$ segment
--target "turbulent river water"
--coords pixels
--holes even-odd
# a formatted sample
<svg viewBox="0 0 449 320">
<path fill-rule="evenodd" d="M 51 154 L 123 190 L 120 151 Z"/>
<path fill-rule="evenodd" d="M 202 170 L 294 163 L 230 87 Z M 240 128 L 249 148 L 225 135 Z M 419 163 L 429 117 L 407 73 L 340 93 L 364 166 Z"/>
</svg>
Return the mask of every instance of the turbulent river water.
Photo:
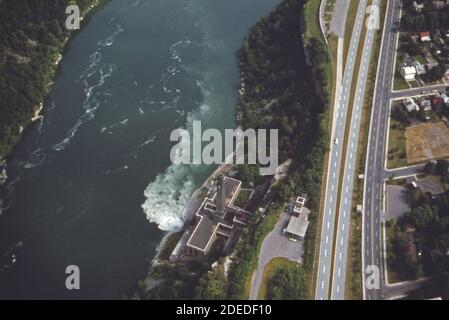
<svg viewBox="0 0 449 320">
<path fill-rule="evenodd" d="M 65 51 L 51 94 L 45 102 L 43 117 L 26 130 L 22 140 L 8 162 L 8 181 L 1 186 L 0 237 L 0 298 L 118 298 L 130 292 L 144 272 L 165 232 L 182 228 L 180 211 L 192 192 L 214 168 L 206 166 L 175 166 L 170 164 L 170 134 L 175 128 L 186 127 L 194 120 L 201 120 L 203 128 L 233 128 L 239 81 L 238 65 L 236 53 L 249 29 L 260 17 L 269 13 L 280 0 L 132 0 L 109 2 L 95 13 L 84 28 L 74 37 Z M 78 265 L 81 276 L 81 291 L 68 291 L 65 287 L 67 265 Z"/>
</svg>

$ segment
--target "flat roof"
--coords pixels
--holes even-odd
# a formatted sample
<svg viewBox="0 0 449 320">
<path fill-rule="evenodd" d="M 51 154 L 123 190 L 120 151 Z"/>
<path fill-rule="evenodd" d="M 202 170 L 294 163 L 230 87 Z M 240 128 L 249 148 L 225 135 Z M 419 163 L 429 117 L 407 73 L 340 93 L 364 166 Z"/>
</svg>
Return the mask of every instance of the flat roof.
<svg viewBox="0 0 449 320">
<path fill-rule="evenodd" d="M 304 238 L 307 231 L 307 230 L 309 223 L 310 222 L 305 219 L 300 217 L 291 217 L 289 224 L 288 224 L 286 232 L 292 235 L 298 236 Z"/>
<path fill-rule="evenodd" d="M 194 247 L 198 249 L 203 251 L 207 251 L 208 244 L 213 237 L 215 233 L 218 226 L 214 220 L 209 217 L 205 215 L 200 220 L 190 238 L 187 244 L 189 246 Z"/>
</svg>

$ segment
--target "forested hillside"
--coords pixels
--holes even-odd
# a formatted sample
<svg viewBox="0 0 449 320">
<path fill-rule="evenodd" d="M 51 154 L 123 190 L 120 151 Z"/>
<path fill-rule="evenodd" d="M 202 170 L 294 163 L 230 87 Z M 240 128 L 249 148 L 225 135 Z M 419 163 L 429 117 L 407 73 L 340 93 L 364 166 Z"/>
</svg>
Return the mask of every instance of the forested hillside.
<svg viewBox="0 0 449 320">
<path fill-rule="evenodd" d="M 313 213 L 309 216 L 310 224 L 306 240 L 303 271 L 310 276 L 312 272 L 317 220 L 320 200 L 324 158 L 328 143 L 328 138 L 326 115 L 327 85 L 324 70 L 328 67 L 329 57 L 327 49 L 320 39 L 303 37 L 306 29 L 304 12 L 305 0 L 284 0 L 273 13 L 253 27 L 240 52 L 242 78 L 244 90 L 238 108 L 237 120 L 243 128 L 263 128 L 279 130 L 279 154 L 280 162 L 289 159 L 293 160 L 288 179 L 276 187 L 272 198 L 277 205 L 267 213 L 268 218 L 260 219 L 256 218 L 247 235 L 243 236 L 237 247 L 229 278 L 229 297 L 233 299 L 246 298 L 247 283 L 256 267 L 260 246 L 264 238 L 273 228 L 277 220 L 276 213 L 286 200 L 295 195 L 306 193 L 309 197 L 309 206 Z M 283 285 L 284 281 L 279 281 L 272 289 L 276 294 L 273 298 L 287 296 L 290 288 Z M 309 283 L 311 279 L 307 279 L 299 290 L 306 296 L 305 283 Z M 286 270 L 287 277 L 296 277 L 290 270 Z"/>
<path fill-rule="evenodd" d="M 78 4 L 82 12 L 86 12 L 90 6 L 99 2 L 98 0 L 11 0 L 2 0 L 0 4 L 0 151 L 0 160 L 6 156 L 17 141 L 19 137 L 20 128 L 26 126 L 30 121 L 35 110 L 49 91 L 55 68 L 55 62 L 62 49 L 69 32 L 65 27 L 66 16 L 65 11 L 68 4 Z"/>
</svg>

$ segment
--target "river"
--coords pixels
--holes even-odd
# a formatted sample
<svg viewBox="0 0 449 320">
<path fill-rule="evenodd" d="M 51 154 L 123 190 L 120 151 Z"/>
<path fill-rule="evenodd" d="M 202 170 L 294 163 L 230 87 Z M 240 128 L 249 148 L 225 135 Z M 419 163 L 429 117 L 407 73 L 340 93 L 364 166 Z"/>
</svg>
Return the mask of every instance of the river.
<svg viewBox="0 0 449 320">
<path fill-rule="evenodd" d="M 59 66 L 52 92 L 44 104 L 43 118 L 25 130 L 23 138 L 8 162 L 8 180 L 0 189 L 2 209 L 0 215 L 0 298 L 21 298 L 106 299 L 127 297 L 144 273 L 165 232 L 182 228 L 180 211 L 194 189 L 201 184 L 214 167 L 200 165 L 192 166 L 175 166 L 170 164 L 170 133 L 176 128 L 187 127 L 194 120 L 201 120 L 203 128 L 234 128 L 234 113 L 238 95 L 239 75 L 236 53 L 249 29 L 260 17 L 269 13 L 280 0 L 131 0 L 109 2 L 96 12 L 80 32 L 70 41 Z M 68 291 L 65 287 L 67 265 L 76 265 L 80 268 L 81 290 Z"/>
</svg>

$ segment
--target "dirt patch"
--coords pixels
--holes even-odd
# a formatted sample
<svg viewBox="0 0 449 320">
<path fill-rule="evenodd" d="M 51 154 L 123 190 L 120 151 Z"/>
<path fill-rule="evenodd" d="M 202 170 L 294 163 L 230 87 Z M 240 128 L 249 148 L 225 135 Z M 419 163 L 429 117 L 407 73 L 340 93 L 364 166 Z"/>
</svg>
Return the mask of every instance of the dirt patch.
<svg viewBox="0 0 449 320">
<path fill-rule="evenodd" d="M 440 122 L 436 123 L 426 123 L 412 126 L 407 128 L 405 133 L 406 139 L 407 160 L 409 164 L 428 161 L 428 160 L 445 157 L 449 156 L 449 129 L 444 122 Z"/>
</svg>

